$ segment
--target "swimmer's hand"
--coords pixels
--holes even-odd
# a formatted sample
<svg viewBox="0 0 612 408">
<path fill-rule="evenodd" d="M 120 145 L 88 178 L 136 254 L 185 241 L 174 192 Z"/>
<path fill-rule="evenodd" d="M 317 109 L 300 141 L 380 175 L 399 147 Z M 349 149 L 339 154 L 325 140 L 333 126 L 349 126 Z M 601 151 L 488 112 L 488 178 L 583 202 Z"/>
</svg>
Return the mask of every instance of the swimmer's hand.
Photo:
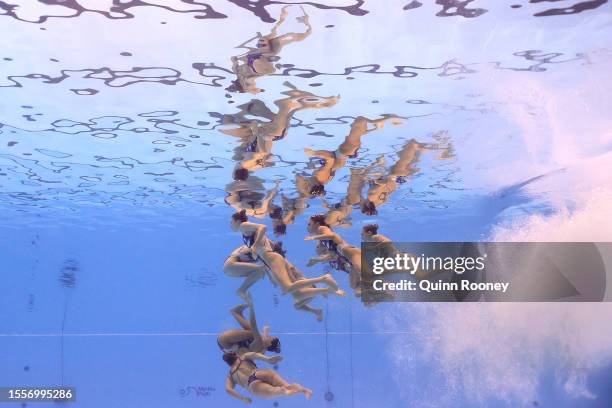
<svg viewBox="0 0 612 408">
<path fill-rule="evenodd" d="M 330 260 L 325 257 L 315 257 L 317 258 L 312 258 L 308 261 L 307 265 L 308 267 L 313 266 L 320 262 L 325 262 L 326 260 Z"/>
<path fill-rule="evenodd" d="M 313 236 L 307 236 L 303 239 L 306 241 L 310 241 L 315 239 L 315 237 Z"/>
<path fill-rule="evenodd" d="M 248 404 L 252 403 L 252 399 L 251 399 L 247 397 L 242 397 L 241 400 L 246 403 Z"/>
<path fill-rule="evenodd" d="M 313 156 L 315 153 L 315 151 L 313 149 L 309 148 L 304 148 L 304 152 L 309 156 Z"/>
<path fill-rule="evenodd" d="M 272 356 L 268 357 L 268 363 L 273 364 L 275 364 L 283 360 L 283 357 L 280 355 L 275 355 L 277 356 Z"/>
</svg>

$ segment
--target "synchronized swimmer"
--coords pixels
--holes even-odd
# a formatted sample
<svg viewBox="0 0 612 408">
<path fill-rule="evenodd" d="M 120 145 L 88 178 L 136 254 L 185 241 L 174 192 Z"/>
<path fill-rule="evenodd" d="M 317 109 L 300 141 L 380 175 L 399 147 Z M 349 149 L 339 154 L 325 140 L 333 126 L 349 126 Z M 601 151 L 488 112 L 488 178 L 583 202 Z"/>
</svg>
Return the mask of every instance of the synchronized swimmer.
<svg viewBox="0 0 612 408">
<path fill-rule="evenodd" d="M 281 180 L 274 180 L 274 186 L 268 190 L 265 185 L 269 180 L 255 176 L 263 169 L 277 165 L 279 157 L 272 152 L 276 143 L 287 138 L 296 114 L 306 109 L 333 108 L 340 100 L 340 96 L 321 96 L 299 89 L 287 81 L 283 83 L 287 89 L 270 109 L 264 101 L 256 99 L 238 106 L 238 112 L 222 116 L 220 132 L 238 141 L 233 151 L 235 163 L 232 173 L 233 181 L 227 185 L 225 202 L 234 209 L 230 222 L 231 230 L 240 234 L 242 241 L 228 256 L 223 265 L 225 275 L 243 280 L 235 292 L 243 302 L 229 310 L 240 328 L 226 330 L 218 336 L 217 343 L 230 370 L 226 380 L 226 392 L 248 404 L 252 400 L 236 391 L 237 384 L 261 399 L 304 394 L 308 399 L 313 395 L 311 390 L 296 383 L 289 383 L 273 370 L 257 368 L 256 361 L 275 364 L 282 360 L 281 355 L 267 356 L 266 352 L 281 353 L 280 338 L 271 335 L 267 326 L 260 332 L 257 323 L 251 287 L 266 277 L 285 294 L 291 295 L 295 309 L 314 315 L 318 321 L 324 320 L 323 309 L 312 305 L 317 298 L 332 295 L 342 297 L 346 295 L 332 275 L 328 273 L 309 278 L 289 260 L 281 242 L 270 239 L 264 220 L 268 218 L 275 236 L 286 235 L 287 227 L 303 215 L 311 200 L 320 199 L 327 212 L 310 216 L 305 241 L 316 241 L 316 255 L 307 262 L 307 267 L 326 262 L 334 269 L 348 273 L 349 286 L 357 298 L 362 296 L 361 248 L 351 244 L 335 229 L 351 227 L 353 208 L 359 208 L 363 214 L 375 215 L 378 208 L 388 202 L 390 195 L 410 176 L 418 171 L 416 165 L 422 152 L 428 150 L 441 150 L 438 146 L 422 144 L 411 138 L 397 153 L 398 160 L 386 171 L 385 156 L 380 156 L 366 167 L 354 167 L 365 159 L 356 160 L 362 150 L 362 138 L 383 128 L 385 124 L 402 125 L 406 119 L 396 115 L 384 114 L 377 118 L 353 117 L 347 135 L 334 150 L 315 149 L 308 147 L 303 150 L 308 162 L 307 170 L 295 175 L 293 197 L 282 194 Z M 257 80 L 275 72 L 281 50 L 289 44 L 305 40 L 313 32 L 305 10 L 296 20 L 307 28 L 302 32 L 277 33 L 289 14 L 286 5 L 269 34 L 259 33 L 236 48 L 247 49 L 243 54 L 232 57 L 232 71 L 237 75 L 227 91 L 256 94 L 264 91 L 257 86 Z M 333 204 L 325 199 L 326 187 L 347 164 L 351 173 L 345 196 Z M 367 225 L 360 236 L 364 242 L 377 242 L 389 252 L 396 250 L 387 245 L 391 240 L 378 233 L 378 225 Z M 248 307 L 249 319 L 243 315 Z M 363 302 L 368 307 L 375 302 Z M 257 44 L 249 45 L 255 39 Z"/>
</svg>

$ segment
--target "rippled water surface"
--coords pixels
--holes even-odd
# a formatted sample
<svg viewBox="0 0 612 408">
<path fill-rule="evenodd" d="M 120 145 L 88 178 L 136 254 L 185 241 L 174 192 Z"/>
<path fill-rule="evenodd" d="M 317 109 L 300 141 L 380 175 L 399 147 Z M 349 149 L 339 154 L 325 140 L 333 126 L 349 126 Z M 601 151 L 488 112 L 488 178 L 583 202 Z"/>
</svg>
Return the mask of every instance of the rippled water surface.
<svg viewBox="0 0 612 408">
<path fill-rule="evenodd" d="M 253 401 L 256 406 L 475 406 L 570 406 L 550 364 L 542 364 L 542 382 L 497 393 L 490 383 L 449 382 L 442 369 L 424 357 L 427 347 L 415 333 L 425 309 L 389 303 L 365 307 L 349 287 L 348 276 L 333 263 L 306 267 L 317 245 L 304 240 L 310 215 L 325 214 L 336 232 L 351 245 L 359 246 L 362 227 L 376 222 L 380 233 L 396 241 L 439 241 L 472 240 L 505 239 L 529 219 L 570 214 L 611 184 L 610 79 L 612 68 L 612 9 L 606 0 L 484 2 L 468 0 L 404 1 L 338 0 L 323 2 L 238 1 L 28 1 L 0 0 L 0 385 L 70 385 L 78 388 L 77 407 L 240 406 L 224 392 L 227 368 L 215 343 L 217 334 L 236 325 L 228 311 L 240 301 L 235 292 L 241 282 L 222 273 L 225 259 L 243 240 L 230 227 L 231 215 L 244 209 L 252 222 L 266 224 L 269 238 L 283 243 L 287 258 L 309 277 L 331 272 L 348 296 L 315 299 L 325 316 L 323 322 L 294 309 L 290 298 L 264 279 L 251 288 L 259 321 L 282 338 L 284 359 L 276 368 L 282 376 L 312 388 L 315 396 Z M 610 376 L 600 370 L 590 386 L 595 393 Z M 601 399 L 579 399 L 590 407 Z"/>
</svg>

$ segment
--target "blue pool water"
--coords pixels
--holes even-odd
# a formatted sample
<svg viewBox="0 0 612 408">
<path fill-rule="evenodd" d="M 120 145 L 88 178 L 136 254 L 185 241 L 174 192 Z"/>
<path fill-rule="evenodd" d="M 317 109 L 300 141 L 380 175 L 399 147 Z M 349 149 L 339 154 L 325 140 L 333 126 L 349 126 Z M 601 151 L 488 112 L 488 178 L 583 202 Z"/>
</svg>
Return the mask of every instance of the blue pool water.
<svg viewBox="0 0 612 408">
<path fill-rule="evenodd" d="M 359 245 L 362 226 L 376 222 L 382 234 L 396 241 L 550 240 L 611 240 L 612 231 L 595 219 L 609 219 L 612 136 L 610 132 L 612 47 L 612 9 L 607 1 L 517 1 L 506 4 L 478 1 L 371 1 L 293 2 L 277 34 L 298 33 L 301 37 L 268 54 L 237 47 L 258 34 L 270 35 L 285 3 L 270 1 L 153 2 L 7 1 L 0 8 L 0 386 L 76 386 L 78 407 L 241 406 L 225 392 L 226 367 L 216 343 L 217 334 L 236 325 L 228 311 L 240 301 L 235 292 L 241 281 L 222 274 L 224 260 L 243 240 L 230 229 L 230 215 L 277 190 L 270 202 L 293 215 L 284 235 L 273 236 L 274 223 L 267 213 L 253 221 L 267 225 L 270 238 L 282 241 L 291 262 L 310 276 L 331 272 L 348 296 L 315 299 L 326 315 L 323 322 L 294 309 L 291 299 L 264 279 L 251 288 L 259 322 L 281 338 L 284 360 L 274 369 L 291 382 L 299 382 L 315 391 L 311 402 L 300 396 L 265 401 L 254 398 L 253 406 L 297 407 L 610 406 L 611 334 L 604 326 L 612 314 L 609 305 L 426 305 L 385 303 L 366 308 L 348 287 L 348 275 L 325 264 L 305 266 L 315 254 L 315 243 L 306 241 L 308 218 L 347 200 L 351 176 L 362 175 L 361 202 L 371 199 L 375 187 L 393 179 L 372 213 L 363 213 L 358 200 L 338 233 L 352 245 Z M 305 148 L 329 152 L 340 163 L 322 183 L 325 195 L 312 196 L 299 184 L 327 165 L 322 154 L 306 155 Z M 360 117 L 370 121 L 354 153 L 340 161 L 339 148 Z M 276 137 L 264 153 L 252 147 L 253 138 L 228 134 L 237 130 Z M 412 142 L 423 148 L 405 171 L 395 174 L 402 153 Z M 251 160 L 247 181 L 234 180 L 235 170 Z M 280 120 L 288 120 L 283 132 L 269 129 Z"/>
</svg>

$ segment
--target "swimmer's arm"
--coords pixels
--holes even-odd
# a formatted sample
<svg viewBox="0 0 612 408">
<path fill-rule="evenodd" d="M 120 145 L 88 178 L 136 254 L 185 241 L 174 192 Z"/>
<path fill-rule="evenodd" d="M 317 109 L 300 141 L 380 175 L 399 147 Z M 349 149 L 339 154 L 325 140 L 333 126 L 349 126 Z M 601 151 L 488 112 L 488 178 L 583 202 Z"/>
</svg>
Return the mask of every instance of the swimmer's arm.
<svg viewBox="0 0 612 408">
<path fill-rule="evenodd" d="M 266 225 L 251 223 L 255 233 L 254 242 L 253 248 L 254 247 L 258 244 L 261 244 L 265 236 L 267 229 Z"/>
<path fill-rule="evenodd" d="M 304 8 L 300 6 L 302 10 L 302 16 L 296 18 L 297 22 L 302 23 L 307 27 L 307 30 L 303 33 L 299 34 L 295 33 L 286 34 L 290 35 L 292 34 L 295 38 L 294 42 L 295 41 L 300 41 L 306 38 L 310 35 L 312 31 L 312 27 L 309 21 L 309 17 L 307 13 L 305 12 Z"/>
<path fill-rule="evenodd" d="M 246 403 L 251 403 L 251 399 L 247 397 L 243 396 L 235 390 L 235 384 L 231 376 L 228 376 L 226 380 L 226 392 L 230 395 Z"/>
<path fill-rule="evenodd" d="M 312 258 L 308 261 L 307 266 L 312 266 L 316 264 L 317 263 L 327 262 L 332 261 L 335 257 L 335 255 L 330 252 L 327 253 L 319 257 Z"/>
<path fill-rule="evenodd" d="M 313 157 L 319 157 L 325 159 L 331 159 L 335 158 L 335 157 L 334 153 L 326 150 L 315 150 L 308 148 L 304 148 L 304 151 L 308 156 Z"/>
<path fill-rule="evenodd" d="M 270 33 L 267 37 L 277 37 L 278 33 L 277 34 L 278 30 L 285 20 L 288 14 L 287 10 L 288 6 L 284 6 L 281 10 L 281 13 L 277 22 L 273 27 L 270 32 Z"/>
<path fill-rule="evenodd" d="M 292 224 L 295 218 L 295 215 L 293 210 L 289 211 L 287 211 L 285 216 L 283 218 L 283 224 L 288 225 L 288 224 Z"/>
<path fill-rule="evenodd" d="M 253 352 L 248 352 L 243 354 L 242 358 L 245 359 L 249 359 L 247 360 L 253 361 L 257 360 L 266 362 L 272 364 L 274 364 L 282 360 L 283 357 L 279 355 L 271 356 L 267 356 L 261 353 Z"/>
<path fill-rule="evenodd" d="M 259 32 L 258 35 L 256 35 L 253 37 L 247 40 L 241 44 L 233 48 L 247 48 L 251 50 L 254 48 L 250 47 L 247 47 L 247 44 L 256 39 L 261 38 L 261 34 Z"/>
<path fill-rule="evenodd" d="M 307 29 L 304 33 L 303 36 L 303 38 L 305 38 L 309 36 L 312 32 L 312 27 L 309 21 L 309 15 L 308 17 L 307 15 L 303 17 L 302 22 L 306 25 Z"/>
<path fill-rule="evenodd" d="M 254 248 L 262 244 L 267 230 L 266 226 L 261 224 L 254 223 L 248 222 L 243 223 L 245 229 L 250 232 L 254 232 L 254 242 L 252 248 Z"/>
<path fill-rule="evenodd" d="M 333 239 L 337 237 L 337 234 L 330 230 L 330 232 L 326 232 L 321 234 L 307 236 L 303 239 L 308 241 L 311 240 L 326 240 Z"/>
</svg>

